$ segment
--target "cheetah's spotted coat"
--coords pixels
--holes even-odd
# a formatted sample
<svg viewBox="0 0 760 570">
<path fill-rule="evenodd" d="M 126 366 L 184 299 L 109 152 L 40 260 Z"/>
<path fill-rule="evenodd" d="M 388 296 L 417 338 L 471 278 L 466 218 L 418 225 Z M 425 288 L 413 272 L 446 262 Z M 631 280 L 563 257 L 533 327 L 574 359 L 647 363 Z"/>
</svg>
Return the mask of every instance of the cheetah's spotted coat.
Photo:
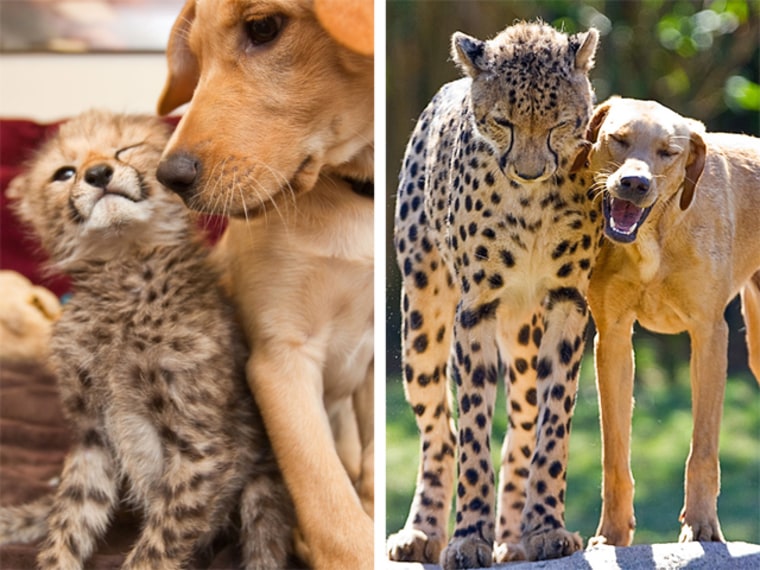
<svg viewBox="0 0 760 570">
<path fill-rule="evenodd" d="M 569 37 L 542 23 L 511 26 L 486 43 L 457 32 L 452 39 L 452 55 L 467 76 L 444 86 L 421 115 L 408 145 L 398 191 L 395 236 L 398 260 L 403 273 L 403 332 L 405 389 L 422 435 L 422 456 L 415 497 L 405 528 L 389 539 L 388 550 L 391 559 L 437 562 L 446 541 L 446 529 L 455 477 L 454 461 L 458 450 L 455 533 L 439 559 L 445 569 L 491 565 L 494 541 L 508 545 L 497 558 L 543 559 L 567 555 L 582 547 L 579 536 L 564 530 L 564 499 L 569 431 L 588 315 L 585 295 L 601 232 L 601 217 L 587 190 L 587 177 L 573 169 L 592 108 L 592 93 L 588 78 L 598 38 L 596 30 Z M 490 439 L 491 421 L 500 365 L 506 372 L 509 407 L 509 432 L 503 448 L 497 517 Z M 454 431 L 446 380 L 449 375 L 456 383 L 459 414 L 458 434 Z"/>
<path fill-rule="evenodd" d="M 195 553 L 206 548 L 219 533 L 238 526 L 243 564 L 247 570 L 281 568 L 289 562 L 294 510 L 243 374 L 247 350 L 231 305 L 220 289 L 218 275 L 182 201 L 155 180 L 156 167 L 170 132 L 156 118 L 89 111 L 62 125 L 56 136 L 45 143 L 25 173 L 12 182 L 8 192 L 18 215 L 36 231 L 55 268 L 70 276 L 75 293 L 65 307 L 51 338 L 51 363 L 57 373 L 63 410 L 70 422 L 72 441 L 54 497 L 29 504 L 0 509 L 0 544 L 44 538 L 37 557 L 40 570 L 83 569 L 122 499 L 143 516 L 142 530 L 121 568 L 133 570 L 184 569 Z"/>
</svg>

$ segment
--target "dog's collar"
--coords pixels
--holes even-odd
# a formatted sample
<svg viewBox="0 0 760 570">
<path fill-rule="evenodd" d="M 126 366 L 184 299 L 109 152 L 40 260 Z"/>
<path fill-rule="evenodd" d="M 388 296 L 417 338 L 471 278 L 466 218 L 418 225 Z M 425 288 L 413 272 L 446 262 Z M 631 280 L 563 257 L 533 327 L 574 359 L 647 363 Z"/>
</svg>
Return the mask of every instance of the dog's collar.
<svg viewBox="0 0 760 570">
<path fill-rule="evenodd" d="M 344 176 L 344 180 L 350 184 L 353 192 L 359 195 L 374 199 L 374 180 L 358 180 Z"/>
</svg>

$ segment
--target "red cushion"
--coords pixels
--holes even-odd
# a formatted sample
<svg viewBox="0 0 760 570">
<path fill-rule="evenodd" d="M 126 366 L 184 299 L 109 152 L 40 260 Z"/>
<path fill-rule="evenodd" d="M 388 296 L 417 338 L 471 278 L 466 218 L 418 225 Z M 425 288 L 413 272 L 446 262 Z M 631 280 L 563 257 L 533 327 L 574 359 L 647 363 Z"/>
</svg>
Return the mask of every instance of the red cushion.
<svg viewBox="0 0 760 570">
<path fill-rule="evenodd" d="M 5 195 L 5 191 L 11 180 L 21 172 L 25 161 L 31 158 L 37 147 L 57 130 L 59 123 L 40 124 L 32 121 L 2 119 L 0 123 L 0 269 L 11 269 L 23 274 L 33 282 L 47 287 L 59 296 L 67 290 L 67 280 L 57 276 L 44 276 L 41 266 L 46 256 L 40 251 L 38 243 L 30 234 L 28 229 L 19 222 L 8 206 L 9 201 Z"/>
</svg>

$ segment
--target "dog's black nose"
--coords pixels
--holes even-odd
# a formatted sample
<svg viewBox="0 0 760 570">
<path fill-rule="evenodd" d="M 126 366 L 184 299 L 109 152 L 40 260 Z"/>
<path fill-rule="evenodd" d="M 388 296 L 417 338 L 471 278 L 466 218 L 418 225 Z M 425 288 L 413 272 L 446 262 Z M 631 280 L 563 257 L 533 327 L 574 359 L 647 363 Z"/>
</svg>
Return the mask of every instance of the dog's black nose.
<svg viewBox="0 0 760 570">
<path fill-rule="evenodd" d="M 90 185 L 105 190 L 112 178 L 114 172 L 111 166 L 107 164 L 99 164 L 86 170 L 84 177 L 85 181 Z"/>
<path fill-rule="evenodd" d="M 650 182 L 649 178 L 642 176 L 627 176 L 620 179 L 621 188 L 625 191 L 633 193 L 644 194 L 649 191 L 650 186 Z"/>
<path fill-rule="evenodd" d="M 199 177 L 200 171 L 200 162 L 197 158 L 190 154 L 182 152 L 178 152 L 165 157 L 160 163 L 157 170 L 157 179 L 164 185 L 181 196 L 185 195 L 192 191 Z"/>
</svg>

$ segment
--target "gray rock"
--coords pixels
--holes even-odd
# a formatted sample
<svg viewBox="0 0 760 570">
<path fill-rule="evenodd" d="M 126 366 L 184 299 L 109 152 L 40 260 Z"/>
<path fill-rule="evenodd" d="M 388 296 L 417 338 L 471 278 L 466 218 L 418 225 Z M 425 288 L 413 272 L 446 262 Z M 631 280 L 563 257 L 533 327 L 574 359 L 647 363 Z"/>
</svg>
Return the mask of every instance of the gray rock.
<svg viewBox="0 0 760 570">
<path fill-rule="evenodd" d="M 708 542 L 672 543 L 648 545 L 637 545 L 629 547 L 600 546 L 590 550 L 578 552 L 571 556 L 561 559 L 529 563 L 524 562 L 496 565 L 493 569 L 510 570 L 696 570 L 760 570 L 760 545 L 738 542 L 722 543 Z M 427 564 L 388 562 L 384 570 L 440 570 L 440 566 Z"/>
</svg>

